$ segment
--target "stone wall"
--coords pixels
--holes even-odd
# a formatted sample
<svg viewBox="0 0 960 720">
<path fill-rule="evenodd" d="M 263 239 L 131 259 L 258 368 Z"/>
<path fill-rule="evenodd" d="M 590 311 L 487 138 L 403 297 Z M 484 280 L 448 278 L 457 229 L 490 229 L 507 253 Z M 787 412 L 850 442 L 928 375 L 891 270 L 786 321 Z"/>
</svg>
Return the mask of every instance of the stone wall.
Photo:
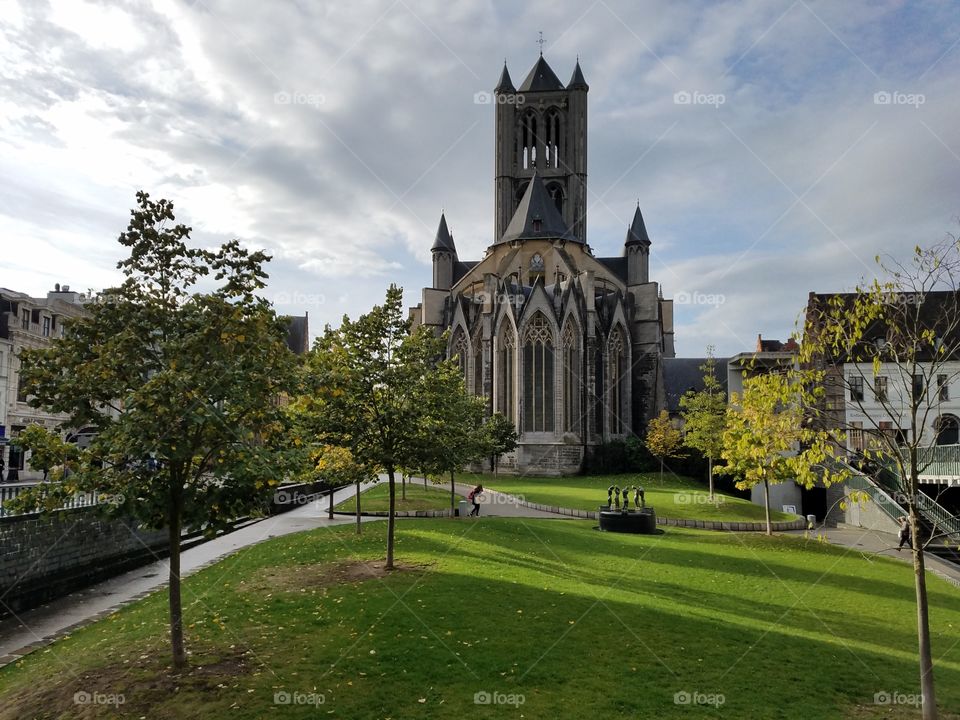
<svg viewBox="0 0 960 720">
<path fill-rule="evenodd" d="M 0 545 L 3 549 L 0 559 L 0 615 L 24 610 L 153 560 L 159 555 L 166 554 L 167 534 L 165 530 L 155 531 L 138 529 L 133 520 L 104 519 L 93 506 L 60 511 L 46 515 L 17 516 L 0 518 Z"/>
</svg>

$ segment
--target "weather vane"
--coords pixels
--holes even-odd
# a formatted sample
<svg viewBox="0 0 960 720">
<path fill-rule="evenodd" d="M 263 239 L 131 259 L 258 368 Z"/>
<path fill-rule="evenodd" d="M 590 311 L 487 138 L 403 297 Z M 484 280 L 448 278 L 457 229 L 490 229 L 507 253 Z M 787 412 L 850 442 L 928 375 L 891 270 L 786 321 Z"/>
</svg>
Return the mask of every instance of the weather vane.
<svg viewBox="0 0 960 720">
<path fill-rule="evenodd" d="M 543 33 L 541 30 L 539 33 L 539 38 L 537 42 L 539 44 L 540 48 L 540 52 L 541 58 L 543 55 L 543 46 L 544 44 Z"/>
</svg>

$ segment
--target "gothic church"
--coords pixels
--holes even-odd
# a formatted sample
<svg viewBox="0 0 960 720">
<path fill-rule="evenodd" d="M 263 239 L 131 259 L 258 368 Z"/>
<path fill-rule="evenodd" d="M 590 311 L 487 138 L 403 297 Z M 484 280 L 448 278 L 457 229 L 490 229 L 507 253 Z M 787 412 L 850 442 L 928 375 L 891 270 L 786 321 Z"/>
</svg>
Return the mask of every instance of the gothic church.
<svg viewBox="0 0 960 720">
<path fill-rule="evenodd" d="M 674 356 L 672 301 L 663 299 L 657 284 L 649 279 L 650 241 L 638 206 L 628 229 L 621 257 L 595 257 L 587 240 L 587 85 L 578 60 L 569 83 L 564 85 L 541 55 L 520 86 L 514 88 L 506 64 L 494 93 L 496 158 L 494 238 L 480 261 L 461 260 L 443 214 L 432 250 L 433 286 L 423 289 L 422 302 L 411 311 L 414 323 L 450 331 L 449 357 L 458 358 L 469 391 L 486 398 L 488 412 L 500 412 L 514 421 L 521 438 L 517 451 L 501 459 L 501 470 L 523 474 L 557 475 L 578 473 L 591 448 L 602 442 L 643 433 L 647 422 L 664 403 L 661 358 Z"/>
</svg>

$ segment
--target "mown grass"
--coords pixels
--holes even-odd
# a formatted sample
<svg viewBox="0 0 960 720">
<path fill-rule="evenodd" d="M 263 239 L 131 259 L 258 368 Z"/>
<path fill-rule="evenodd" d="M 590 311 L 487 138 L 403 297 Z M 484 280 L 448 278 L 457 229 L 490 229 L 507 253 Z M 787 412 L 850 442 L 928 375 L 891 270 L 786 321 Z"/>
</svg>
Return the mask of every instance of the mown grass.
<svg viewBox="0 0 960 720">
<path fill-rule="evenodd" d="M 382 559 L 385 522 L 366 523 L 359 539 L 350 525 L 277 538 L 245 550 L 185 580 L 187 641 L 195 671 L 172 678 L 166 669 L 166 596 L 159 592 L 0 672 L 0 718 L 116 717 L 181 718 L 499 718 L 853 718 L 906 717 L 874 703 L 876 693 L 916 693 L 917 680 L 914 598 L 910 566 L 799 538 L 672 529 L 656 536 L 601 534 L 588 521 L 488 518 L 469 524 L 448 520 L 403 521 L 398 528 L 397 558 L 409 569 L 378 578 L 358 580 L 357 561 Z M 960 592 L 933 576 L 929 582 L 932 638 L 941 708 L 960 708 Z M 125 696 L 121 707 L 72 704 L 77 691 Z M 484 692 L 523 702 L 519 707 L 475 704 L 475 694 Z M 694 707 L 674 702 L 680 692 L 724 703 Z M 323 705 L 275 704 L 281 693 Z"/>
<path fill-rule="evenodd" d="M 595 476 L 574 476 L 558 478 L 500 476 L 496 478 L 489 474 L 464 474 L 458 477 L 464 483 L 482 482 L 487 488 L 522 496 L 528 501 L 555 506 L 596 511 L 599 505 L 606 503 L 608 486 L 614 485 L 622 487 L 638 485 L 644 487 L 647 506 L 653 506 L 660 517 L 722 521 L 761 521 L 765 519 L 764 508 L 745 499 L 720 492 L 715 494 L 716 501 L 711 501 L 706 486 L 692 479 L 665 473 L 662 481 L 657 473 Z M 771 508 L 771 517 L 774 521 L 796 519 L 796 517 Z M 634 496 L 632 492 L 629 498 L 632 506 Z"/>
<path fill-rule="evenodd" d="M 402 487 L 398 481 L 395 490 L 395 506 L 398 511 L 434 510 L 450 509 L 450 491 L 442 487 L 428 484 L 425 488 L 421 481 L 408 481 L 406 485 L 406 499 L 402 499 Z M 361 512 L 374 512 L 387 511 L 389 507 L 389 487 L 386 481 L 381 481 L 361 494 Z M 352 497 L 335 506 L 335 510 L 346 512 L 356 512 L 356 499 Z"/>
</svg>

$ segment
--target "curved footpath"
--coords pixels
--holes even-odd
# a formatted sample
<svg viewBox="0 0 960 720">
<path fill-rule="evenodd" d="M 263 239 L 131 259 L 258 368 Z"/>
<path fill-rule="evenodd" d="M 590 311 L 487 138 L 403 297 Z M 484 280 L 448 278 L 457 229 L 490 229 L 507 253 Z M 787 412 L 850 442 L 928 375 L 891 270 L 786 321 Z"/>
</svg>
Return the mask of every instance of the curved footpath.
<svg viewBox="0 0 960 720">
<path fill-rule="evenodd" d="M 168 563 L 162 559 L 18 615 L 0 620 L 0 668 L 37 649 L 46 646 L 75 629 L 107 615 L 127 604 L 143 597 L 167 583 Z M 181 556 L 182 575 L 185 577 L 242 549 L 270 538 L 321 527 L 354 523 L 354 515 L 338 515 L 331 521 L 327 516 L 327 500 L 311 502 L 298 509 L 252 522 L 219 537 L 184 551 Z M 552 510 L 542 506 L 532 506 L 511 495 L 488 490 L 481 497 L 480 517 L 519 517 L 564 520 L 590 518 L 590 512 L 559 508 Z M 896 553 L 896 536 L 860 528 L 841 527 L 815 530 L 823 533 L 829 542 L 872 554 L 880 554 L 909 562 L 910 556 L 908 552 Z M 960 568 L 927 555 L 928 569 L 960 588 Z M 355 488 L 351 486 L 337 491 L 334 496 L 335 504 L 353 497 Z M 458 494 L 466 496 L 473 487 L 457 483 L 455 487 Z M 737 523 L 723 523 L 725 530 L 736 530 Z M 363 517 L 364 522 L 383 520 L 378 517 Z M 798 529 L 787 534 L 802 534 Z"/>
</svg>

